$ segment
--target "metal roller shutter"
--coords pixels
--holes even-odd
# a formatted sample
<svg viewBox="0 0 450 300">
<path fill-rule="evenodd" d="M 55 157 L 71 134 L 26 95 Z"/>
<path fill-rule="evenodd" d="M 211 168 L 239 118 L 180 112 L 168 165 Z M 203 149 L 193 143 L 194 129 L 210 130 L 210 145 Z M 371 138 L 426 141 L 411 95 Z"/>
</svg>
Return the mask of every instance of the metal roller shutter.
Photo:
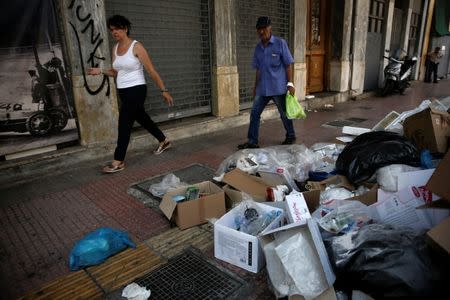
<svg viewBox="0 0 450 300">
<path fill-rule="evenodd" d="M 174 107 L 168 108 L 151 78 L 146 74 L 148 93 L 146 103 L 146 110 L 156 122 L 162 121 L 207 113 L 211 113 L 211 67 L 209 7 L 208 0 L 178 0 L 174 1 L 154 0 L 150 1 L 142 0 L 124 1 L 106 0 L 105 5 L 107 18 L 115 14 L 125 15 L 132 22 L 131 36 L 142 43 L 149 53 L 154 65 L 174 98 Z M 111 38 L 111 47 L 114 42 Z"/>
<path fill-rule="evenodd" d="M 239 87 L 240 109 L 245 109 L 251 107 L 253 99 L 252 96 L 255 78 L 255 71 L 251 65 L 254 49 L 259 40 L 255 27 L 256 21 L 259 16 L 269 16 L 272 21 L 272 30 L 273 34 L 286 40 L 290 48 L 291 46 L 289 42 L 290 36 L 290 0 L 249 0 L 245 1 L 237 1 L 237 60 L 239 76 Z"/>
</svg>

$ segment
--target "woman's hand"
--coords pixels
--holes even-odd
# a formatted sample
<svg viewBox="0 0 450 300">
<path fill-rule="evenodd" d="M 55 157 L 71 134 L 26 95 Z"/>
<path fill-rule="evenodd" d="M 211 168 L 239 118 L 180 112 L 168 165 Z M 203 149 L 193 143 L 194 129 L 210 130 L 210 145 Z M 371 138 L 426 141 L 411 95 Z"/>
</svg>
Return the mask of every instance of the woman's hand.
<svg viewBox="0 0 450 300">
<path fill-rule="evenodd" d="M 87 74 L 90 75 L 98 75 L 102 74 L 102 70 L 99 68 L 90 68 L 87 70 Z"/>
<path fill-rule="evenodd" d="M 173 99 L 169 92 L 163 92 L 162 95 L 169 106 L 173 106 Z"/>
</svg>

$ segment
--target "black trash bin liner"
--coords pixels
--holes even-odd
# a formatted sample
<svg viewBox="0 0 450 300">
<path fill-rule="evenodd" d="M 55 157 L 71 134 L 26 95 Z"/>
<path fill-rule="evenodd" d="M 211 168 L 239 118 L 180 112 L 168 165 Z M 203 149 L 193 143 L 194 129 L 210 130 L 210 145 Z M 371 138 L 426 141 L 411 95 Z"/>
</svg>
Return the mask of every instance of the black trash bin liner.
<svg viewBox="0 0 450 300">
<path fill-rule="evenodd" d="M 357 185 L 367 180 L 375 173 L 377 169 L 392 164 L 404 164 L 412 166 L 420 166 L 420 152 L 413 143 L 404 137 L 392 132 L 380 131 L 375 131 L 362 134 L 355 138 L 352 142 L 348 144 L 340 154 L 336 162 L 336 169 L 338 173 L 346 176 L 350 182 Z"/>
<path fill-rule="evenodd" d="M 448 260 L 437 258 L 426 243 L 424 233 L 418 233 L 406 227 L 398 227 L 382 224 L 371 224 L 363 227 L 359 230 L 340 236 L 331 237 L 324 240 L 332 264 L 338 277 L 334 287 L 343 291 L 360 290 L 370 295 L 376 299 L 395 298 L 428 298 L 440 294 L 447 284 L 448 272 Z"/>
</svg>

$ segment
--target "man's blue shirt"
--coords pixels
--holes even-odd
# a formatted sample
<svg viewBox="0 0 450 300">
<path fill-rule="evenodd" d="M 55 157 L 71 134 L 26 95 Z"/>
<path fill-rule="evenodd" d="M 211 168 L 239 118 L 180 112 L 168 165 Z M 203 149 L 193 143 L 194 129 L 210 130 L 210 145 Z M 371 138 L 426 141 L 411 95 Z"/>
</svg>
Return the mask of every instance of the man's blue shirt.
<svg viewBox="0 0 450 300">
<path fill-rule="evenodd" d="M 288 48 L 286 41 L 283 39 L 272 35 L 266 48 L 264 48 L 262 42 L 258 43 L 255 48 L 252 64 L 252 67 L 260 71 L 260 76 L 258 84 L 257 82 L 256 96 L 268 96 L 281 95 L 287 92 L 286 83 L 287 85 L 286 67 L 294 62 L 293 58 Z"/>
</svg>

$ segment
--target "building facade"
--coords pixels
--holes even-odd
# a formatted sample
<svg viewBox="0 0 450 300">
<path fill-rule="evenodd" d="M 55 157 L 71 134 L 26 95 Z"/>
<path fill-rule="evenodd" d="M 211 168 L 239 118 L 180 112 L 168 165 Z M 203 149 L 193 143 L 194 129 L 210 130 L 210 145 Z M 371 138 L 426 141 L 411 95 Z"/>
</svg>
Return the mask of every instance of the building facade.
<svg viewBox="0 0 450 300">
<path fill-rule="evenodd" d="M 118 113 L 118 102 L 113 78 L 87 75 L 87 68 L 97 66 L 108 69 L 111 65 L 111 50 L 113 42 L 106 27 L 106 19 L 115 14 L 125 15 L 132 23 L 131 35 L 142 43 L 149 52 L 155 66 L 174 97 L 175 106 L 169 109 L 162 100 L 158 90 L 148 77 L 148 91 L 146 109 L 155 121 L 162 122 L 198 116 L 233 117 L 251 106 L 255 72 L 250 66 L 254 48 L 258 41 L 255 26 L 257 16 L 268 15 L 272 20 L 273 33 L 287 41 L 294 58 L 294 81 L 298 97 L 306 107 L 319 98 L 322 92 L 330 92 L 336 95 L 336 101 L 343 101 L 367 91 L 376 89 L 383 84 L 383 70 L 388 61 L 382 57 L 400 48 L 406 55 L 415 55 L 423 60 L 423 51 L 429 47 L 429 35 L 435 0 L 258 0 L 193 0 L 155 1 L 133 0 L 124 1 L 110 0 L 63 0 L 59 1 L 41 0 L 53 3 L 59 31 L 61 35 L 62 52 L 70 84 L 79 144 L 87 147 L 115 142 Z M 415 79 L 419 78 L 421 62 L 413 75 Z M 309 99 L 308 95 L 316 95 L 316 100 Z"/>
</svg>

